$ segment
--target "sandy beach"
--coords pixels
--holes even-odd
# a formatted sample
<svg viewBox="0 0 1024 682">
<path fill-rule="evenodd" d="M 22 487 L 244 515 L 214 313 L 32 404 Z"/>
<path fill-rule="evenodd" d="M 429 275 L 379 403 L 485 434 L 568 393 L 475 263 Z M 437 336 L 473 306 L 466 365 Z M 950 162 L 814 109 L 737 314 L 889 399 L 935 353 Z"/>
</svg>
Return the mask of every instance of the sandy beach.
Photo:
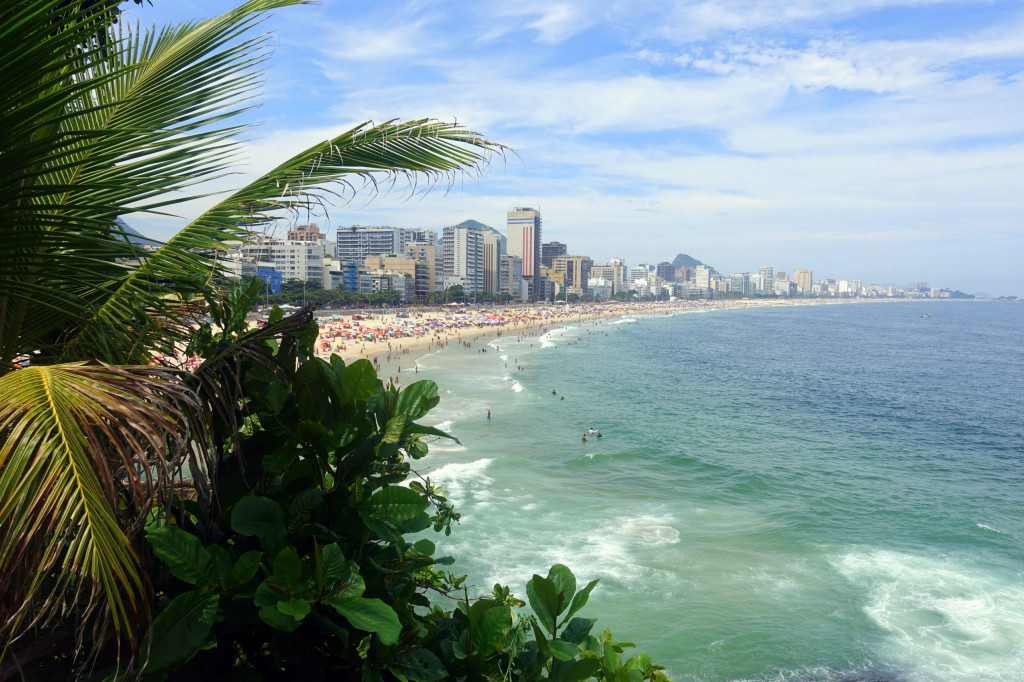
<svg viewBox="0 0 1024 682">
<path fill-rule="evenodd" d="M 328 314 L 316 316 L 321 331 L 316 343 L 317 355 L 325 359 L 336 353 L 348 363 L 367 358 L 380 370 L 387 370 L 387 375 L 416 372 L 416 361 L 424 355 L 453 343 L 467 344 L 504 337 L 540 336 L 550 328 L 601 318 L 664 313 L 694 309 L 713 309 L 776 305 L 800 305 L 837 302 L 836 300 L 794 299 L 751 299 L 753 300 L 647 302 L 501 306 L 494 307 L 452 306 L 394 311 L 362 311 L 351 314 Z"/>
</svg>

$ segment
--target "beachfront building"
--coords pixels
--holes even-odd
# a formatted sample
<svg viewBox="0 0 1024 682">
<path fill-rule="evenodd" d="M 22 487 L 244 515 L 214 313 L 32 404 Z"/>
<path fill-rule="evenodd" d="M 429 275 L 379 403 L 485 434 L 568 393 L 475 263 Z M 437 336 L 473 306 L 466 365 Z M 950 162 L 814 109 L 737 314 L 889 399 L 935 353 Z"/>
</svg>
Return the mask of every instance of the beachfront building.
<svg viewBox="0 0 1024 682">
<path fill-rule="evenodd" d="M 758 271 L 757 290 L 760 293 L 772 294 L 774 277 L 772 266 L 760 266 Z"/>
<path fill-rule="evenodd" d="M 593 260 L 585 256 L 563 255 L 554 259 L 552 270 L 556 273 L 563 275 L 563 286 L 569 289 L 579 289 L 580 295 L 586 294 L 593 265 Z"/>
<path fill-rule="evenodd" d="M 528 207 L 517 207 L 507 211 L 507 253 L 520 258 L 522 263 L 523 295 L 531 300 L 545 300 L 537 297 L 541 289 L 540 283 L 542 222 L 540 212 Z"/>
<path fill-rule="evenodd" d="M 418 228 L 404 228 L 405 240 L 406 244 L 413 244 L 434 245 L 438 244 L 439 239 L 438 234 L 435 230 Z"/>
<path fill-rule="evenodd" d="M 427 263 L 408 256 L 389 255 L 369 257 L 364 261 L 364 269 L 371 271 L 384 270 L 405 275 L 411 278 L 414 284 L 414 291 L 408 299 L 403 299 L 403 302 L 412 301 L 426 302 L 433 291 L 433 266 Z"/>
<path fill-rule="evenodd" d="M 292 241 L 327 241 L 327 235 L 321 232 L 316 223 L 312 223 L 307 225 L 296 226 L 290 229 L 287 234 L 287 240 Z"/>
<path fill-rule="evenodd" d="M 521 259 L 516 256 L 505 254 L 500 259 L 499 270 L 500 268 L 500 276 L 499 291 L 512 296 L 514 300 L 522 300 L 521 288 L 522 284 L 522 268 Z"/>
<path fill-rule="evenodd" d="M 799 293 L 804 294 L 808 294 L 811 292 L 812 284 L 812 271 L 808 269 L 796 268 L 793 272 L 793 279 L 799 289 Z"/>
<path fill-rule="evenodd" d="M 484 292 L 484 234 L 482 230 L 469 226 L 458 225 L 443 228 L 441 243 L 444 284 L 444 288 L 460 284 L 466 292 Z"/>
<path fill-rule="evenodd" d="M 412 301 L 415 295 L 415 279 L 407 274 L 383 269 L 377 270 L 361 270 L 358 277 L 359 279 L 358 292 L 364 294 L 372 294 L 384 291 L 398 291 L 400 302 L 405 303 Z"/>
<path fill-rule="evenodd" d="M 751 288 L 751 275 L 748 273 L 738 273 L 730 276 L 728 286 L 728 291 L 744 295 L 749 295 L 752 293 Z"/>
<path fill-rule="evenodd" d="M 401 228 L 384 226 L 355 226 L 345 227 L 337 229 L 337 257 L 362 262 L 368 257 L 392 254 L 401 254 L 405 253 L 406 231 Z"/>
<path fill-rule="evenodd" d="M 620 292 L 629 290 L 629 270 L 624 260 L 620 258 L 612 258 L 606 263 L 595 263 L 591 269 L 591 277 L 605 280 L 612 288 L 612 296 Z"/>
<path fill-rule="evenodd" d="M 553 268 L 554 259 L 560 256 L 568 254 L 567 245 L 556 241 L 541 244 L 541 263 L 543 267 L 549 268 Z"/>
<path fill-rule="evenodd" d="M 483 262 L 483 291 L 491 294 L 501 292 L 501 258 L 506 254 L 507 238 L 495 229 L 485 226 L 486 230 L 481 230 L 482 234 Z"/>
<path fill-rule="evenodd" d="M 299 241 L 283 240 L 267 237 L 257 237 L 254 241 L 247 243 L 238 249 L 238 257 L 243 275 L 249 272 L 255 273 L 255 268 L 278 271 L 284 281 L 294 279 L 322 283 L 324 276 L 324 268 L 325 258 L 329 259 L 331 255 L 326 252 L 328 241 Z"/>
<path fill-rule="evenodd" d="M 671 262 L 664 261 L 656 265 L 656 275 L 661 281 L 666 283 L 675 281 L 675 266 Z"/>
<path fill-rule="evenodd" d="M 354 260 L 348 259 L 332 259 L 329 264 L 325 269 L 324 281 L 323 285 L 325 289 L 343 289 L 354 292 L 358 291 L 359 285 L 358 276 L 360 269 L 360 263 Z"/>
<path fill-rule="evenodd" d="M 443 283 L 442 264 L 439 264 L 440 254 L 439 245 L 415 242 L 406 244 L 405 255 L 418 263 L 417 267 L 422 266 L 423 273 L 421 282 L 421 275 L 417 274 L 416 296 L 419 301 L 421 293 L 428 297 L 435 291 L 441 290 Z"/>
</svg>

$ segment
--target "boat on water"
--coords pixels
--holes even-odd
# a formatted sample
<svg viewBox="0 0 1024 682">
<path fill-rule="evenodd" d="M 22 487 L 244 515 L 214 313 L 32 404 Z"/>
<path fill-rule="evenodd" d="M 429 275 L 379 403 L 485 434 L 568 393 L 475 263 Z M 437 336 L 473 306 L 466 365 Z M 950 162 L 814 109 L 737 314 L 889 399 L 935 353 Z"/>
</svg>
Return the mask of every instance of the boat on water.
<svg viewBox="0 0 1024 682">
<path fill-rule="evenodd" d="M 921 315 L 922 318 L 931 318 L 933 315 L 930 313 L 926 313 Z"/>
</svg>

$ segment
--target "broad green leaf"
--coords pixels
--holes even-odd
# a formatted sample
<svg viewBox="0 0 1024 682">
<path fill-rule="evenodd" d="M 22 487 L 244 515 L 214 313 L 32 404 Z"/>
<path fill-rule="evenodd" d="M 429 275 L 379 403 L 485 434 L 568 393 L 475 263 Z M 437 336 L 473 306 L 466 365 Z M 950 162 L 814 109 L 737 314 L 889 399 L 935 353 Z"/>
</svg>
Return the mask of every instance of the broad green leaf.
<svg viewBox="0 0 1024 682">
<path fill-rule="evenodd" d="M 432 556 L 436 548 L 435 544 L 428 539 L 423 538 L 411 546 L 411 551 L 425 556 Z"/>
<path fill-rule="evenodd" d="M 401 391 L 395 404 L 395 415 L 405 415 L 407 422 L 412 422 L 424 416 L 427 412 L 438 404 L 439 400 L 437 384 L 433 381 L 426 380 L 415 382 Z"/>
<path fill-rule="evenodd" d="M 298 590 L 302 585 L 302 563 L 295 549 L 289 546 L 280 551 L 274 559 L 272 580 L 281 587 L 285 588 L 290 592 Z"/>
<path fill-rule="evenodd" d="M 361 359 L 343 368 L 339 377 L 342 389 L 348 401 L 364 402 L 374 393 L 379 383 L 375 369 L 369 360 Z"/>
<path fill-rule="evenodd" d="M 487 609 L 477 621 L 473 629 L 474 637 L 474 647 L 477 652 L 487 655 L 501 650 L 507 640 L 509 630 L 512 626 L 512 616 L 511 609 L 503 604 L 493 604 L 491 608 Z M 481 604 L 487 600 L 481 600 Z"/>
<path fill-rule="evenodd" d="M 311 608 L 308 602 L 299 598 L 293 598 L 289 600 L 277 602 L 276 607 L 282 613 L 290 616 L 297 621 L 301 621 L 304 617 L 310 613 Z"/>
<path fill-rule="evenodd" d="M 353 626 L 359 629 L 377 634 L 382 644 L 393 645 L 397 643 L 402 628 L 397 615 L 391 607 L 379 599 L 358 597 L 345 599 L 333 598 L 324 599 L 322 603 L 332 607 Z"/>
<path fill-rule="evenodd" d="M 557 607 L 557 594 L 555 585 L 552 581 L 535 574 L 527 584 L 527 594 L 530 605 L 538 619 L 547 631 L 551 634 L 555 634 L 555 620 L 558 612 Z"/>
<path fill-rule="evenodd" d="M 564 627 L 561 633 L 561 638 L 575 644 L 581 644 L 587 637 L 596 621 L 596 619 L 582 618 L 572 618 Z"/>
<path fill-rule="evenodd" d="M 150 632 L 147 672 L 158 672 L 190 660 L 205 643 L 214 622 L 219 602 L 219 595 L 203 590 L 194 590 L 180 595 L 171 600 L 153 621 Z"/>
<path fill-rule="evenodd" d="M 577 645 L 555 638 L 548 641 L 548 646 L 554 658 L 564 661 L 572 660 L 577 655 Z"/>
<path fill-rule="evenodd" d="M 597 676 L 601 668 L 601 661 L 594 658 L 586 658 L 575 662 L 566 669 L 558 679 L 558 682 L 579 682 L 586 679 Z"/>
<path fill-rule="evenodd" d="M 231 582 L 233 587 L 239 586 L 247 582 L 252 579 L 259 567 L 262 559 L 263 553 L 255 550 L 251 550 L 244 553 L 234 564 L 231 571 Z"/>
<path fill-rule="evenodd" d="M 598 582 L 598 578 L 591 581 L 581 590 L 576 594 L 572 601 L 571 605 L 565 618 L 570 618 L 581 609 L 585 606 L 589 598 L 591 592 Z"/>
<path fill-rule="evenodd" d="M 178 578 L 188 583 L 202 587 L 213 587 L 216 583 L 216 573 L 214 560 L 197 537 L 175 526 L 163 526 L 147 533 L 147 539 L 151 545 L 156 556 L 166 563 L 170 571 Z"/>
<path fill-rule="evenodd" d="M 404 430 L 407 422 L 407 417 L 403 414 L 397 414 L 388 420 L 385 430 L 383 442 L 392 444 L 400 442 Z"/>
<path fill-rule="evenodd" d="M 396 674 L 402 674 L 405 678 L 414 682 L 437 682 L 448 678 L 448 673 L 439 658 L 427 649 L 412 649 L 401 653 L 395 656 L 391 664 L 391 671 Z"/>
<path fill-rule="evenodd" d="M 285 513 L 278 503 L 269 498 L 257 496 L 248 496 L 238 502 L 232 512 L 231 517 L 232 528 L 237 532 L 243 535 L 258 537 L 265 548 L 273 546 L 285 539 Z"/>
<path fill-rule="evenodd" d="M 547 577 L 554 583 L 558 597 L 558 613 L 560 614 L 570 602 L 575 594 L 576 590 L 576 581 L 574 575 L 568 567 L 562 564 L 555 564 L 551 568 Z"/>
<path fill-rule="evenodd" d="M 386 486 L 372 495 L 365 505 L 363 510 L 369 517 L 391 519 L 397 521 L 402 521 L 414 518 L 421 513 L 428 507 L 429 503 L 424 497 L 405 487 L 399 486 Z"/>
<path fill-rule="evenodd" d="M 381 539 L 393 545 L 399 546 L 403 543 L 401 529 L 392 519 L 374 518 L 365 514 L 361 517 L 364 524 Z"/>
<path fill-rule="evenodd" d="M 299 627 L 300 621 L 290 615 L 283 612 L 277 608 L 278 602 L 273 603 L 275 604 L 261 607 L 259 611 L 259 617 L 268 625 L 281 632 L 289 632 L 293 631 Z"/>
<path fill-rule="evenodd" d="M 322 492 L 317 488 L 313 487 L 304 490 L 297 494 L 292 500 L 289 506 L 288 513 L 288 526 L 293 527 L 320 505 L 323 496 Z"/>
</svg>

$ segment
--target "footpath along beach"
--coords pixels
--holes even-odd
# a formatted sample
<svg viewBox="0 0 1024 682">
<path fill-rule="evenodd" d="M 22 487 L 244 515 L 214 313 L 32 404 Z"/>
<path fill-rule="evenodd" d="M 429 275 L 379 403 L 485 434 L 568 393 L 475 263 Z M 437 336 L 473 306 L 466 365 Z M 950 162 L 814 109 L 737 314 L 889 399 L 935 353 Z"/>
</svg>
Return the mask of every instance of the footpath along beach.
<svg viewBox="0 0 1024 682">
<path fill-rule="evenodd" d="M 692 300 L 688 301 L 541 305 L 485 307 L 481 306 L 447 306 L 440 308 L 399 310 L 391 312 L 367 311 L 317 316 L 320 332 L 316 345 L 317 355 L 325 359 L 336 353 L 348 363 L 367 358 L 377 367 L 398 373 L 416 371 L 416 361 L 425 354 L 441 349 L 452 343 L 468 344 L 479 339 L 539 335 L 552 327 L 600 318 L 666 313 L 694 309 L 716 309 L 779 305 L 802 305 L 838 302 L 834 300 L 804 299 L 755 299 L 718 301 Z"/>
</svg>

